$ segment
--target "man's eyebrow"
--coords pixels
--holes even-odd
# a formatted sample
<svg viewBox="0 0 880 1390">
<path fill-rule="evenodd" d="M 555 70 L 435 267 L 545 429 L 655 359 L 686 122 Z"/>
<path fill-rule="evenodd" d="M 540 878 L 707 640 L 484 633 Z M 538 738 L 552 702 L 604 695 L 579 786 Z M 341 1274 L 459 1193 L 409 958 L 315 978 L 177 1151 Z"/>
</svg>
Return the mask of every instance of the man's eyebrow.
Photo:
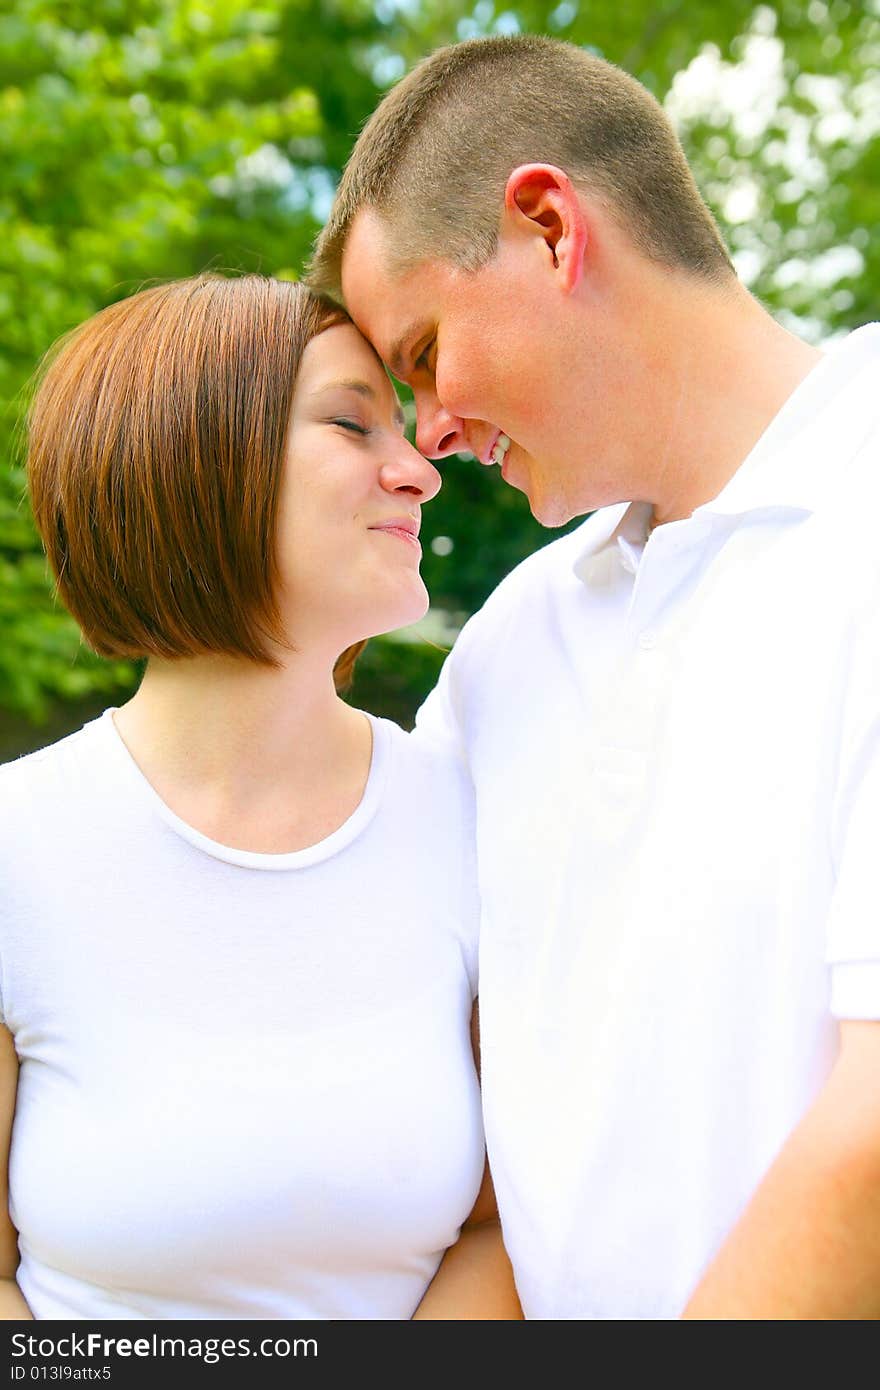
<svg viewBox="0 0 880 1390">
<path fill-rule="evenodd" d="M 341 379 L 321 385 L 313 394 L 322 394 L 327 391 L 335 389 L 346 389 L 351 390 L 375 403 L 378 399 L 377 394 L 373 387 L 367 382 L 355 379 Z M 395 407 L 394 418 L 395 423 L 401 427 L 405 427 L 405 417 L 399 403 Z"/>
</svg>

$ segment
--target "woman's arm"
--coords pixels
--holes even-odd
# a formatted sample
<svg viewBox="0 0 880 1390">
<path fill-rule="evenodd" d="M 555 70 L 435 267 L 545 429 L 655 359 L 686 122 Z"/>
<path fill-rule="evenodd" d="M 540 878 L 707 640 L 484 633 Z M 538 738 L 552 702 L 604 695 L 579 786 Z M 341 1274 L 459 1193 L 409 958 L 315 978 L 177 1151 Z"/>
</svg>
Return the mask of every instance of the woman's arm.
<svg viewBox="0 0 880 1390">
<path fill-rule="evenodd" d="M 487 1162 L 483 1183 L 474 1209 L 462 1228 L 458 1241 L 448 1249 L 413 1318 L 417 1320 L 521 1320 L 523 1315 L 515 1287 L 511 1265 L 503 1245 L 489 1170 Z M 479 1217 L 478 1208 L 494 1210 L 494 1216 Z"/>
<path fill-rule="evenodd" d="M 18 1059 L 12 1036 L 7 1028 L 0 1024 L 0 1320 L 32 1319 L 32 1315 L 15 1279 L 19 1258 L 17 1233 L 8 1213 L 8 1164 L 12 1125 L 15 1109 L 18 1075 Z"/>
<path fill-rule="evenodd" d="M 504 1248 L 493 1185 L 487 1159 L 482 1183 L 473 1208 L 462 1228 L 458 1241 L 448 1249 L 413 1318 L 417 1320 L 522 1320 L 523 1316 L 514 1281 L 512 1268 Z M 471 1024 L 471 1037 L 477 1071 L 479 1076 L 479 1013 L 475 1002 Z"/>
</svg>

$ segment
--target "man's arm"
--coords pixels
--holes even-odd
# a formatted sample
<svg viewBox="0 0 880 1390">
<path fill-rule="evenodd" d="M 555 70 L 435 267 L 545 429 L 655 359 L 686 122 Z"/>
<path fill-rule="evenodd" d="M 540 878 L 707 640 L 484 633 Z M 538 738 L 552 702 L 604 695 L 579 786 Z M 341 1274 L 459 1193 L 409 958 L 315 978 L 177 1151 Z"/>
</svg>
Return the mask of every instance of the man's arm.
<svg viewBox="0 0 880 1390">
<path fill-rule="evenodd" d="M 850 1320 L 880 1318 L 880 1022 L 842 1021 L 840 1053 L 829 1080 L 772 1165 L 743 1214 L 700 1281 L 682 1316 L 688 1319 Z"/>
</svg>

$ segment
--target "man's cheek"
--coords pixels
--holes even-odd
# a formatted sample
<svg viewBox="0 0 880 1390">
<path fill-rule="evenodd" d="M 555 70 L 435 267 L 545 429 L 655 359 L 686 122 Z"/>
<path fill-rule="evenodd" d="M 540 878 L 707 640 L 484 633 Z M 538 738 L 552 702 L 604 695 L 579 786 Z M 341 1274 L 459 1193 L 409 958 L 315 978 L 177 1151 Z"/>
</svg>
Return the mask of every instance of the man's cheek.
<svg viewBox="0 0 880 1390">
<path fill-rule="evenodd" d="M 438 365 L 435 381 L 435 386 L 438 398 L 445 408 L 452 414 L 462 418 L 487 420 L 491 418 L 486 412 L 486 380 L 484 367 L 470 358 L 464 358 L 449 367 Z"/>
</svg>

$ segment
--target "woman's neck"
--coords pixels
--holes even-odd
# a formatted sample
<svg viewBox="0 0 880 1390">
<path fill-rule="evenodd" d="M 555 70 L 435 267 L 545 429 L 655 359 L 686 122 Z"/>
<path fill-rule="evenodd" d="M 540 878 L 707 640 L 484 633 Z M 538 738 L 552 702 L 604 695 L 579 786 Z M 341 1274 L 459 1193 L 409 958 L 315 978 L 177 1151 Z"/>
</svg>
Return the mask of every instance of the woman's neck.
<svg viewBox="0 0 880 1390">
<path fill-rule="evenodd" d="M 369 772 L 372 740 L 369 722 L 337 696 L 327 663 L 310 662 L 306 654 L 293 654 L 279 670 L 225 657 L 201 657 L 171 662 L 151 660 L 137 694 L 113 716 L 116 727 L 141 771 L 170 808 L 190 825 L 226 845 L 278 854 L 313 844 L 344 822 L 360 801 Z"/>
</svg>

